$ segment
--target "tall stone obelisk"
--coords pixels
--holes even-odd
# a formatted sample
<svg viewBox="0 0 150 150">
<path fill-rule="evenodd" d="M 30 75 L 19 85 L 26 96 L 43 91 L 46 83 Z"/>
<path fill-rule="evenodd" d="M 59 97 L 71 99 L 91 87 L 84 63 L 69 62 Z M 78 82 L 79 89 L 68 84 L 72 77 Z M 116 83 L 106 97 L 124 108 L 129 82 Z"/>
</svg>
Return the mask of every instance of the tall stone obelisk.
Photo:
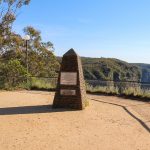
<svg viewBox="0 0 150 150">
<path fill-rule="evenodd" d="M 53 108 L 69 108 L 81 110 L 85 108 L 88 104 L 88 101 L 86 97 L 86 89 L 85 84 L 82 67 L 81 60 L 80 58 L 73 49 L 71 49 L 63 56 L 62 61 L 60 72 L 59 74 L 57 87 L 55 95 L 53 104 Z"/>
</svg>

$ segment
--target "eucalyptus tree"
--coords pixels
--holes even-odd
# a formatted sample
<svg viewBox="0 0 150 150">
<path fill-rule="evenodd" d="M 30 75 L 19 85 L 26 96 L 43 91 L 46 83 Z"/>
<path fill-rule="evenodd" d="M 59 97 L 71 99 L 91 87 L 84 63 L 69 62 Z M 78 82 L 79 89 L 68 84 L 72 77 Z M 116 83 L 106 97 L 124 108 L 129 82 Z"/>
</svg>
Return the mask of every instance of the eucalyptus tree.
<svg viewBox="0 0 150 150">
<path fill-rule="evenodd" d="M 30 0 L 0 0 L 0 52 L 3 53 L 5 51 L 12 49 L 13 47 L 17 48 L 18 47 L 15 47 L 19 45 L 21 41 L 20 40 L 20 36 L 12 32 L 12 26 L 17 17 L 19 9 L 21 9 L 24 5 L 28 5 L 30 2 Z"/>
<path fill-rule="evenodd" d="M 30 40 L 28 47 L 29 51 L 29 70 L 32 75 L 37 76 L 45 76 L 43 77 L 55 76 L 57 70 L 59 70 L 59 64 L 57 60 L 57 59 L 53 53 L 54 49 L 54 48 L 53 44 L 49 41 L 47 42 L 43 42 L 42 38 L 41 33 L 40 31 L 31 26 L 27 26 L 29 27 L 24 28 L 24 33 L 29 35 L 31 39 Z"/>
</svg>

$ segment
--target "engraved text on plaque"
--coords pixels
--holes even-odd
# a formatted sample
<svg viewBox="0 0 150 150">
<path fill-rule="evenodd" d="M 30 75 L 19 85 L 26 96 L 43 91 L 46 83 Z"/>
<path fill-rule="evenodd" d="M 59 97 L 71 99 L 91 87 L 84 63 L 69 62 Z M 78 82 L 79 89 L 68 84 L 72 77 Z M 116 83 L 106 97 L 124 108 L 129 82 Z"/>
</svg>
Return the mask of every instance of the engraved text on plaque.
<svg viewBox="0 0 150 150">
<path fill-rule="evenodd" d="M 76 91 L 74 90 L 68 90 L 64 89 L 60 91 L 60 94 L 63 95 L 67 96 L 76 95 Z"/>
<path fill-rule="evenodd" d="M 75 72 L 61 72 L 61 76 L 60 83 L 63 85 L 77 85 L 77 73 Z"/>
</svg>

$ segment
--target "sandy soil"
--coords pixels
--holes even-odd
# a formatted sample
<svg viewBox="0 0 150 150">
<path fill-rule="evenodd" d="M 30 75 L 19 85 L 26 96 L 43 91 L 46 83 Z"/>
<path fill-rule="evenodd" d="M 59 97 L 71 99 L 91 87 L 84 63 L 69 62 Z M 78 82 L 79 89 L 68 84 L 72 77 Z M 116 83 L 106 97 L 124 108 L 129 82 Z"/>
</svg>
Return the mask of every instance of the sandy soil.
<svg viewBox="0 0 150 150">
<path fill-rule="evenodd" d="M 53 110 L 51 106 L 53 99 L 54 93 L 44 92 L 37 92 L 22 91 L 18 92 L 0 92 L 0 150 L 71 150 L 150 150 L 150 104 L 142 102 L 135 101 L 109 96 L 96 96 L 88 95 L 90 102 L 90 106 L 83 111 Z"/>
</svg>

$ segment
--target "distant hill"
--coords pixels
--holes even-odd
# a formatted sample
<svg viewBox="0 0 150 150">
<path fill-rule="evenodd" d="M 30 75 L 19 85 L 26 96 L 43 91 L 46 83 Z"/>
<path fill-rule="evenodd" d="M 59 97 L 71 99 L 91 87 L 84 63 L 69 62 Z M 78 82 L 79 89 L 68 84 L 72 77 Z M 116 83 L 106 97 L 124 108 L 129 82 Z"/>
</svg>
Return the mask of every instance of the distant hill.
<svg viewBox="0 0 150 150">
<path fill-rule="evenodd" d="M 141 81 L 144 82 L 150 82 L 150 64 L 145 64 L 139 63 L 135 64 L 137 63 L 133 64 L 134 65 L 138 66 L 140 69 L 142 73 L 141 74 Z"/>
<path fill-rule="evenodd" d="M 84 73 L 85 79 L 90 80 L 106 80 L 123 81 L 140 81 L 141 77 L 141 75 L 140 68 L 136 65 L 130 64 L 126 62 L 117 59 L 111 58 L 94 58 L 82 57 L 82 61 Z M 61 57 L 58 57 L 59 62 L 61 62 Z"/>
<path fill-rule="evenodd" d="M 84 75 L 86 79 L 95 79 L 106 80 L 123 81 L 140 81 L 141 75 L 140 68 L 135 65 L 130 64 L 126 62 L 117 59 L 111 58 L 89 58 L 83 57 L 82 60 L 84 71 Z"/>
</svg>

